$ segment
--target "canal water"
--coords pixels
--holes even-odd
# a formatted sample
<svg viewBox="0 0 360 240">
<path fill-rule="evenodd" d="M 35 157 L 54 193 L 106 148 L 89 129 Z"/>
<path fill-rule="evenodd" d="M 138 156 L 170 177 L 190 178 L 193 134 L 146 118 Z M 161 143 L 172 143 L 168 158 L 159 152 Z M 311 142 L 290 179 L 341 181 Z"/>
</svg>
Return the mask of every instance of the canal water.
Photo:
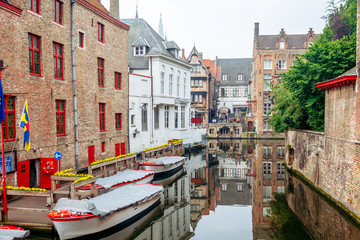
<svg viewBox="0 0 360 240">
<path fill-rule="evenodd" d="M 224 239 L 228 240 L 235 239 L 253 240 L 276 239 L 360 239 L 359 228 L 353 224 L 321 199 L 286 172 L 284 163 L 285 149 L 283 140 L 264 140 L 260 141 L 240 140 L 208 140 L 206 149 L 191 154 L 185 164 L 185 169 L 172 176 L 155 182 L 166 186 L 162 200 L 163 210 L 143 219 L 123 230 L 104 239 L 132 239 L 143 240 L 192 239 L 197 240 Z M 32 235 L 30 239 L 49 239 L 49 236 Z M 288 205 L 295 209 L 299 217 L 295 216 Z M 321 214 L 317 209 L 320 205 L 325 212 Z M 326 219 L 326 215 L 333 216 L 333 219 Z"/>
</svg>

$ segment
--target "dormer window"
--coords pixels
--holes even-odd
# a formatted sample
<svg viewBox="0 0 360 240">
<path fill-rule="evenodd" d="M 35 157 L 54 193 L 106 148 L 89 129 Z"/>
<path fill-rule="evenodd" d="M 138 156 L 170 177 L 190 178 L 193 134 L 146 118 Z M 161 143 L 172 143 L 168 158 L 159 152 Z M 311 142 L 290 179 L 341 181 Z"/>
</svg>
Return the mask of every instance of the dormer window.
<svg viewBox="0 0 360 240">
<path fill-rule="evenodd" d="M 134 56 L 141 56 L 145 55 L 146 50 L 146 46 L 137 46 L 135 47 L 134 48 Z"/>
<path fill-rule="evenodd" d="M 284 49 L 285 48 L 285 44 L 284 41 L 280 41 L 280 49 Z"/>
<path fill-rule="evenodd" d="M 240 82 L 244 81 L 243 76 L 242 72 L 241 74 L 240 72 L 237 76 L 237 81 Z"/>
</svg>

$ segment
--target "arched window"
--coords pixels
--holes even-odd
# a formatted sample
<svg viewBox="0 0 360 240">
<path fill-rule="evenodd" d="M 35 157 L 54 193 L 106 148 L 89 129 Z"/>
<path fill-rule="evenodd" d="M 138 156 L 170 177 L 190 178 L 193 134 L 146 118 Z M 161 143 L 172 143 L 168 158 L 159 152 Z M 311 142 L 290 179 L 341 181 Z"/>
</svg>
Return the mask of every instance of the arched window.
<svg viewBox="0 0 360 240">
<path fill-rule="evenodd" d="M 173 94 L 173 79 L 174 71 L 171 67 L 169 75 L 169 95 L 172 96 Z"/>
<path fill-rule="evenodd" d="M 160 85 L 161 89 L 159 90 L 161 90 L 161 94 L 165 94 L 165 67 L 163 64 L 161 67 L 161 77 L 160 75 L 161 81 L 161 87 Z"/>
</svg>

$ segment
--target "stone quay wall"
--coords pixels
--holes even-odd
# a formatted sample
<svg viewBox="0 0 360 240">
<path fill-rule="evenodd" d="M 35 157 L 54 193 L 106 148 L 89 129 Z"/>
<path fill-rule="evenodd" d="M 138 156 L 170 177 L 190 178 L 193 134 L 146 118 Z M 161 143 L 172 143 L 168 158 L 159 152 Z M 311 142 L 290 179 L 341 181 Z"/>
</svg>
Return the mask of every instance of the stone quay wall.
<svg viewBox="0 0 360 240">
<path fill-rule="evenodd" d="M 285 161 L 289 168 L 301 174 L 305 178 L 317 189 L 334 202 L 333 203 L 341 208 L 359 222 L 360 216 L 360 175 L 359 171 L 360 163 L 360 143 L 353 141 L 349 141 L 338 138 L 328 136 L 322 133 L 312 131 L 296 130 L 290 130 L 285 133 L 286 137 L 286 148 L 287 148 Z"/>
</svg>

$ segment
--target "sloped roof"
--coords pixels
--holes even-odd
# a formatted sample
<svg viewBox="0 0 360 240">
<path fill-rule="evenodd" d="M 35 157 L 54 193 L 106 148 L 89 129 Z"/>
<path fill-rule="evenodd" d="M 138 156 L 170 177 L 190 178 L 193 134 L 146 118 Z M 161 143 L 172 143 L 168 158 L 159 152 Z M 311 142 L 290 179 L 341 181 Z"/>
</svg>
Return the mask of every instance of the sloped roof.
<svg viewBox="0 0 360 240">
<path fill-rule="evenodd" d="M 303 49 L 307 48 L 306 42 L 308 34 L 287 34 L 286 37 L 287 45 L 287 49 Z M 279 35 L 259 35 L 257 41 L 258 39 L 258 49 L 274 49 L 278 48 L 276 45 L 277 41 L 279 41 Z"/>
<path fill-rule="evenodd" d="M 134 19 L 121 19 L 121 21 L 130 26 L 128 38 L 128 54 L 129 64 L 131 68 L 135 68 L 142 69 L 148 68 L 149 62 L 146 56 L 147 55 L 155 55 L 159 54 L 176 59 L 168 50 L 164 44 L 163 45 L 164 40 L 145 20 L 140 18 Z M 145 56 L 133 56 L 132 44 L 130 43 L 134 43 L 141 37 L 148 45 L 150 49 Z M 175 42 L 169 41 L 171 46 L 177 46 Z M 176 60 L 183 61 L 181 58 Z"/>
<path fill-rule="evenodd" d="M 336 87 L 344 85 L 351 84 L 355 83 L 357 79 L 356 67 L 355 67 L 351 69 L 342 74 L 336 78 L 332 79 L 322 82 L 315 84 L 316 88 L 325 89 L 333 88 Z"/>
<path fill-rule="evenodd" d="M 187 57 L 187 61 L 189 64 L 193 55 L 196 55 L 203 69 L 204 68 L 206 71 L 208 76 L 209 71 L 206 66 L 204 62 L 200 57 L 200 55 L 195 46 L 194 46 L 191 52 L 190 53 L 188 59 Z"/>
<path fill-rule="evenodd" d="M 109 10 L 108 12 L 107 9 L 97 0 L 86 0 L 86 1 L 100 10 L 108 14 L 109 14 Z"/>
<path fill-rule="evenodd" d="M 221 66 L 221 74 L 219 77 L 223 74 L 227 74 L 228 76 L 228 82 L 226 82 L 226 85 L 231 85 L 236 83 L 236 85 L 240 85 L 245 84 L 247 85 L 251 78 L 252 68 L 252 58 L 232 58 L 230 59 L 217 59 L 217 66 Z M 237 75 L 241 73 L 242 75 L 243 73 L 244 81 L 242 82 L 237 82 Z M 217 79 L 220 80 L 222 79 Z"/>
<path fill-rule="evenodd" d="M 140 37 L 130 46 L 145 46 L 150 47 L 146 40 L 141 37 Z"/>
<path fill-rule="evenodd" d="M 164 46 L 165 44 L 166 49 L 180 49 L 177 44 L 173 41 L 163 41 Z"/>
</svg>

